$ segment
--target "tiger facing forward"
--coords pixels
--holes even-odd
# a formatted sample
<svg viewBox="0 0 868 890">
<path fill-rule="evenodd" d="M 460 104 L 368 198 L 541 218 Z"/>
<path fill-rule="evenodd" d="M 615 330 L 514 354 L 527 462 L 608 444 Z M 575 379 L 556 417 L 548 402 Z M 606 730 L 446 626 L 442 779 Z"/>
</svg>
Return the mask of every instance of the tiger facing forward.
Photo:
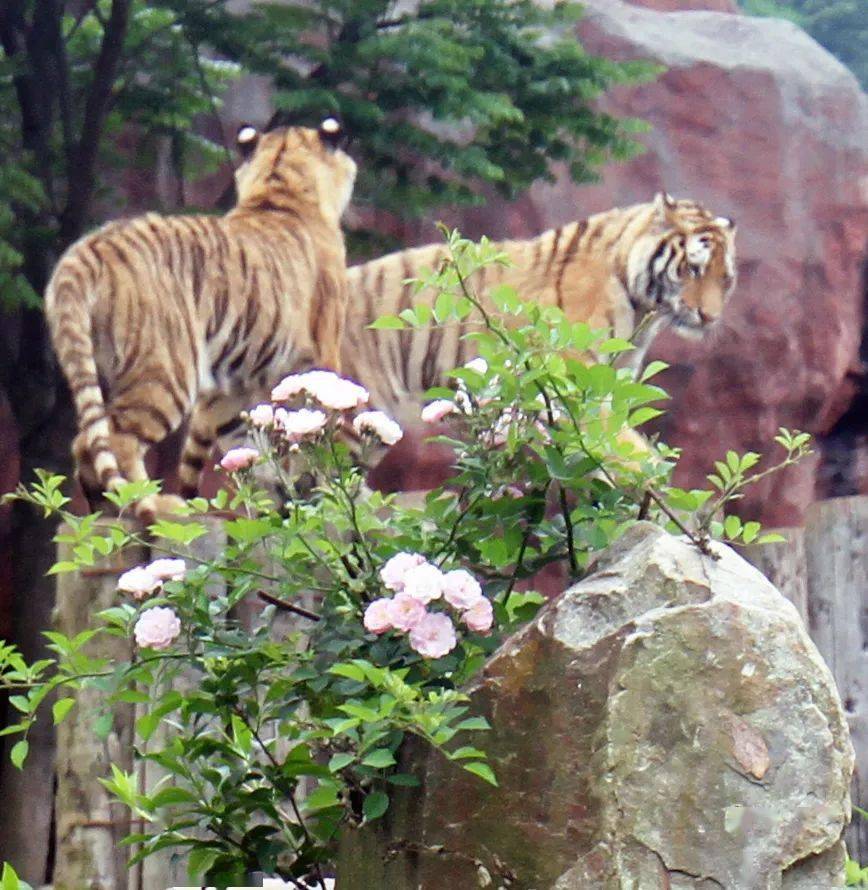
<svg viewBox="0 0 868 890">
<path fill-rule="evenodd" d="M 56 355 L 70 385 L 80 429 L 72 446 L 80 481 L 90 500 L 128 480 L 147 479 L 144 460 L 147 450 L 188 421 L 180 471 L 184 495 L 194 494 L 200 472 L 217 436 L 237 424 L 239 411 L 256 401 L 282 374 L 314 365 L 338 368 L 346 308 L 345 246 L 339 221 L 351 197 L 357 166 L 338 146 L 341 127 L 331 118 L 318 128 L 279 128 L 263 134 L 248 126 L 239 129 L 238 140 L 244 161 L 235 174 L 238 197 L 236 207 L 223 217 L 148 215 L 110 223 L 75 243 L 60 260 L 46 291 L 46 311 Z M 178 503 L 168 495 L 140 500 L 136 514 L 145 519 Z"/>
<path fill-rule="evenodd" d="M 700 336 L 718 320 L 735 282 L 735 225 L 730 219 L 713 215 L 700 204 L 659 194 L 652 202 L 604 212 L 544 233 L 535 239 L 504 241 L 496 246 L 508 255 L 512 265 L 483 267 L 469 282 L 484 301 L 486 289 L 498 284 L 513 285 L 521 298 L 560 307 L 572 322 L 583 321 L 595 328 L 609 328 L 615 336 L 628 339 L 638 331 L 635 349 L 627 354 L 630 366 L 638 369 L 655 334 L 667 323 L 685 336 Z M 405 280 L 418 276 L 422 268 L 436 269 L 448 255 L 446 245 L 431 245 L 395 253 L 348 269 L 348 287 L 353 294 L 342 353 L 344 371 L 370 389 L 373 402 L 406 422 L 417 419 L 424 390 L 443 382 L 445 374 L 473 357 L 473 341 L 462 338 L 468 326 L 456 324 L 400 331 L 366 329 L 368 325 L 382 315 L 396 314 L 415 303 L 432 303 L 436 295 L 428 288 L 415 296 Z"/>
</svg>

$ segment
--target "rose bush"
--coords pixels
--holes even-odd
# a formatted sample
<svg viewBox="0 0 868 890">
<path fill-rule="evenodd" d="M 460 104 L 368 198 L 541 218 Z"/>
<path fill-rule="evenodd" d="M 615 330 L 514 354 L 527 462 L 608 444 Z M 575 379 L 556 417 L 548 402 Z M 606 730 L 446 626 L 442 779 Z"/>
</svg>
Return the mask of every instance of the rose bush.
<svg viewBox="0 0 868 890">
<path fill-rule="evenodd" d="M 494 288 L 483 304 L 466 283 L 480 265 L 504 261 L 487 242 L 474 245 L 449 235 L 451 260 L 419 281 L 440 293 L 432 309 L 423 304 L 376 323 L 382 330 L 465 320 L 474 312 L 482 323 L 471 336 L 480 357 L 454 372 L 456 387 L 433 390 L 421 417 L 451 423 L 456 473 L 448 486 L 429 492 L 422 507 L 404 507 L 396 498 L 367 490 L 360 467 L 367 454 L 399 439 L 402 431 L 389 417 L 368 408 L 365 388 L 325 370 L 289 376 L 245 416 L 253 445 L 229 451 L 220 462 L 229 483 L 214 499 L 192 499 L 180 516 L 161 518 L 145 531 L 105 518 L 71 516 L 60 478 L 41 473 L 37 483 L 14 494 L 65 520 L 59 538 L 71 556 L 52 571 L 81 571 L 133 544 L 149 546 L 159 557 L 118 577 L 118 604 L 93 616 L 93 629 L 72 639 L 47 632 L 54 658 L 28 665 L 14 647 L 0 643 L 0 680 L 20 718 L 2 733 L 21 736 L 10 750 L 19 767 L 27 756 L 27 735 L 48 692 L 57 691 L 52 717 L 62 721 L 83 687 L 100 690 L 108 713 L 123 702 L 147 705 L 136 723 L 137 755 L 160 766 L 164 779 L 149 787 L 115 765 L 104 783 L 145 828 L 127 839 L 140 847 L 133 861 L 169 845 L 185 849 L 191 880 L 221 886 L 241 884 L 251 871 L 277 875 L 295 886 L 325 886 L 338 834 L 382 817 L 389 805 L 389 788 L 418 782 L 397 767 L 404 736 L 417 735 L 482 781 L 497 782 L 484 753 L 485 720 L 470 713 L 462 687 L 506 635 L 533 615 L 543 598 L 527 588 L 540 568 L 559 561 L 578 579 L 594 554 L 640 517 L 659 522 L 704 547 L 713 534 L 744 543 L 760 540 L 758 525 L 721 512 L 752 480 L 798 459 L 807 450 L 807 436 L 781 431 L 784 460 L 767 470 L 751 472 L 760 456 L 727 454 L 715 467 L 709 491 L 683 491 L 669 483 L 678 452 L 628 433 L 657 415 L 664 392 L 649 381 L 662 365 L 653 362 L 637 380 L 615 360 L 632 345 L 568 320 L 559 310 L 524 303 L 509 288 Z M 209 532 L 208 515 L 219 514 L 226 543 L 215 557 L 196 557 L 189 546 Z M 122 516 L 137 499 L 157 491 L 158 484 L 136 482 L 107 494 Z M 91 653 L 108 636 L 136 642 L 129 660 L 118 663 Z M 259 468 L 270 468 L 289 497 L 279 504 L 258 483 Z M 252 622 L 240 622 L 237 607 L 252 598 L 263 606 Z M 314 482 L 295 485 L 302 472 Z M 593 352 L 596 363 L 576 359 Z"/>
</svg>

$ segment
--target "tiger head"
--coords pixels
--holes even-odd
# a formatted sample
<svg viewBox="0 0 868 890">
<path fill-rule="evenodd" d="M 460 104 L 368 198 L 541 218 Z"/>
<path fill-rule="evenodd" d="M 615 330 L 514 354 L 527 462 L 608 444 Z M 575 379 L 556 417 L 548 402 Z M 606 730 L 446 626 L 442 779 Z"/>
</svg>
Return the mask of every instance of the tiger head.
<svg viewBox="0 0 868 890">
<path fill-rule="evenodd" d="M 715 216 L 692 200 L 675 200 L 665 193 L 659 193 L 654 200 L 651 225 L 645 238 L 640 238 L 630 256 L 632 293 L 638 305 L 646 311 L 658 311 L 684 336 L 701 336 L 720 319 L 727 300 L 735 287 L 735 223 L 727 217 Z"/>
<path fill-rule="evenodd" d="M 337 224 L 350 201 L 356 174 L 356 164 L 341 147 L 343 136 L 339 122 L 333 118 L 326 118 L 318 129 L 303 127 L 280 127 L 261 133 L 252 125 L 244 125 L 238 130 L 237 141 L 244 161 L 236 172 L 237 206 L 246 209 L 265 209 L 300 212 L 316 206 L 326 219 Z"/>
</svg>

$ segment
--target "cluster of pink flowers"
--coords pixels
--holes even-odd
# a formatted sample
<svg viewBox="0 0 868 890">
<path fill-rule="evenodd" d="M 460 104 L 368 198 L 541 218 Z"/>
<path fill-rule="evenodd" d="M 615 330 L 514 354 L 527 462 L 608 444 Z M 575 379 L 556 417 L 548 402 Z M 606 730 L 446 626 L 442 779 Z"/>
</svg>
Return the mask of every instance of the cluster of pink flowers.
<svg viewBox="0 0 868 890">
<path fill-rule="evenodd" d="M 328 426 L 330 411 L 340 414 L 366 406 L 370 397 L 366 388 L 331 371 L 316 370 L 287 376 L 271 392 L 272 404 L 263 403 L 252 408 L 245 415 L 247 421 L 256 430 L 278 434 L 279 440 L 290 443 L 290 450 L 296 450 L 302 442 L 315 440 Z M 398 424 L 381 411 L 362 411 L 351 422 L 356 435 L 375 437 L 387 445 L 393 445 L 403 437 L 403 431 Z M 289 410 L 282 403 L 304 401 L 305 406 Z M 344 418 L 340 416 L 338 423 L 344 423 Z"/>
<path fill-rule="evenodd" d="M 272 391 L 271 396 L 272 402 L 284 402 L 304 392 L 325 408 L 338 411 L 356 409 L 368 403 L 370 395 L 365 388 L 330 371 L 316 370 L 305 373 L 290 375 L 282 380 Z"/>
<path fill-rule="evenodd" d="M 135 567 L 123 573 L 118 579 L 117 589 L 139 601 L 158 592 L 167 581 L 181 580 L 185 576 L 186 569 L 185 560 L 178 558 L 159 558 L 146 565 Z M 180 633 L 181 625 L 174 611 L 168 607 L 153 607 L 142 612 L 135 625 L 133 632 L 137 645 L 158 650 L 168 648 Z"/>
<path fill-rule="evenodd" d="M 367 606 L 363 620 L 365 629 L 378 635 L 392 630 L 408 634 L 410 647 L 425 658 L 440 658 L 457 646 L 457 634 L 452 618 L 446 613 L 429 611 L 427 606 L 438 600 L 443 600 L 460 614 L 460 619 L 471 631 L 488 634 L 493 624 L 493 610 L 491 602 L 483 594 L 479 582 L 467 571 L 460 569 L 444 572 L 429 562 L 421 554 L 401 552 L 387 561 L 380 571 L 380 578 L 387 589 L 394 592 L 394 596 L 376 599 Z"/>
<path fill-rule="evenodd" d="M 186 571 L 185 560 L 178 558 L 160 558 L 144 566 L 137 566 L 123 573 L 119 578 L 117 584 L 117 589 L 122 592 L 131 595 L 134 599 L 141 600 L 158 591 L 166 581 L 179 580 L 183 578 Z"/>
</svg>

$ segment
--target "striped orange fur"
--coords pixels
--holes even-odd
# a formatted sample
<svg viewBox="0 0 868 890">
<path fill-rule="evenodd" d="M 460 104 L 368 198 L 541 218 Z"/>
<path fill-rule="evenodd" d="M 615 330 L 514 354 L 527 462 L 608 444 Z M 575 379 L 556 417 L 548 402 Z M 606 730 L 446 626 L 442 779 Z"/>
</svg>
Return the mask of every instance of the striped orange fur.
<svg viewBox="0 0 868 890">
<path fill-rule="evenodd" d="M 496 284 L 511 284 L 523 298 L 561 307 L 569 319 L 612 330 L 616 337 L 630 338 L 644 318 L 636 349 L 628 354 L 631 365 L 638 368 L 653 337 L 666 324 L 685 335 L 702 335 L 719 319 L 735 282 L 735 224 L 728 218 L 716 216 L 698 203 L 661 194 L 651 202 L 601 213 L 546 232 L 534 239 L 506 241 L 497 246 L 508 254 L 513 265 L 484 267 L 470 283 L 484 300 L 487 289 Z M 373 403 L 407 422 L 417 420 L 423 391 L 443 382 L 445 373 L 473 357 L 473 342 L 461 336 L 469 327 L 457 324 L 401 331 L 367 329 L 367 325 L 382 315 L 395 314 L 418 302 L 432 303 L 436 295 L 428 289 L 415 296 L 406 280 L 417 276 L 423 268 L 436 269 L 448 254 L 445 245 L 431 245 L 395 253 L 348 269 L 348 285 L 353 297 L 349 307 L 343 351 L 343 370 L 370 389 Z"/>
<path fill-rule="evenodd" d="M 320 129 L 282 128 L 260 135 L 250 126 L 239 130 L 239 144 L 247 158 L 236 173 L 238 205 L 223 217 L 147 215 L 108 224 L 74 244 L 61 259 L 46 290 L 46 312 L 57 357 L 70 385 L 80 429 L 72 447 L 81 481 L 90 499 L 128 480 L 147 479 L 144 458 L 147 450 L 185 423 L 189 423 L 180 472 L 186 494 L 193 492 L 216 437 L 238 423 L 238 412 L 261 398 L 283 374 L 315 365 L 338 368 L 346 307 L 345 248 L 339 220 L 350 199 L 356 165 L 336 144 L 336 122 L 330 119 Z M 137 513 L 146 518 L 175 502 L 151 498 L 139 503 Z"/>
</svg>

